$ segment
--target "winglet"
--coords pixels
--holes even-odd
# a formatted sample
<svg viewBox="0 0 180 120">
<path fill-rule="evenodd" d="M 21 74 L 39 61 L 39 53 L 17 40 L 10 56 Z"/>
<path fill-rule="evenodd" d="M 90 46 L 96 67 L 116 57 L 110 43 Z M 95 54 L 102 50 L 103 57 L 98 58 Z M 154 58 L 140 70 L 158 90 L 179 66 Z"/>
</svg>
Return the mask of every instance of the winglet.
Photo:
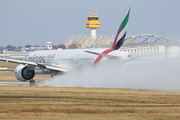
<svg viewBox="0 0 180 120">
<path fill-rule="evenodd" d="M 126 11 L 125 14 L 125 15 L 121 24 L 116 35 L 114 42 L 112 46 L 112 49 L 116 50 L 120 48 L 123 44 L 125 39 L 127 29 L 127 25 L 129 18 L 130 11 L 131 7 L 129 6 L 128 6 Z"/>
</svg>

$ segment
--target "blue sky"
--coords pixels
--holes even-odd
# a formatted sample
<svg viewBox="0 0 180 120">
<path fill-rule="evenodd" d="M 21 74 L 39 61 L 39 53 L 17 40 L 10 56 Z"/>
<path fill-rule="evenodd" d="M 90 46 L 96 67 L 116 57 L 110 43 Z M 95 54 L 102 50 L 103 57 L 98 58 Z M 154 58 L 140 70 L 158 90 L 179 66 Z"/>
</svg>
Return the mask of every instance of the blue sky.
<svg viewBox="0 0 180 120">
<path fill-rule="evenodd" d="M 125 10 L 127 6 L 131 6 L 131 11 L 129 20 L 128 29 L 127 35 L 136 35 L 146 33 L 172 38 L 180 40 L 180 13 L 179 15 L 180 7 L 180 0 L 0 0 L 0 46 L 7 46 L 8 44 L 16 46 L 24 46 L 28 44 L 33 45 L 42 45 L 46 46 L 46 41 L 53 41 L 54 45 L 60 44 L 64 44 L 69 35 L 90 35 L 90 29 L 86 28 L 85 24 L 87 20 L 87 16 L 91 14 L 89 13 L 95 12 L 96 7 L 98 7 L 99 19 L 101 23 L 101 27 L 97 29 L 97 35 L 115 35 L 124 15 Z"/>
</svg>

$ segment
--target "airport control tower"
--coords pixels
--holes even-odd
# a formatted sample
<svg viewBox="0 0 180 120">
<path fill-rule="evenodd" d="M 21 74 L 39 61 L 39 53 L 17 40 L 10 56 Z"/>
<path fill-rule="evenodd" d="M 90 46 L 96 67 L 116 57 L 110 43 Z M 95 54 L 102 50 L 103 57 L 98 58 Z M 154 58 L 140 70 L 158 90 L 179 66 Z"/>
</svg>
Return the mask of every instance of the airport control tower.
<svg viewBox="0 0 180 120">
<path fill-rule="evenodd" d="M 96 39 L 96 28 L 100 28 L 100 22 L 98 21 L 99 17 L 98 14 L 98 10 L 96 7 L 96 13 L 92 13 L 91 15 L 87 17 L 88 19 L 88 21 L 86 23 L 86 28 L 90 28 L 91 32 L 91 36 L 95 39 Z"/>
</svg>

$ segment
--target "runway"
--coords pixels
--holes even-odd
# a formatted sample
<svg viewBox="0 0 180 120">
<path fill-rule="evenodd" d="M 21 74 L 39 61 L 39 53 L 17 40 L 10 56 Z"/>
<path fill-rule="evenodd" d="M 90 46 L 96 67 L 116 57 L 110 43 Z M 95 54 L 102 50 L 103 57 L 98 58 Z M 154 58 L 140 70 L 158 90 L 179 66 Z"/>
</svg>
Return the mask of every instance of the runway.
<svg viewBox="0 0 180 120">
<path fill-rule="evenodd" d="M 4 85 L 13 86 L 30 86 L 30 85 L 29 81 L 25 82 L 17 81 L 18 82 L 10 81 L 0 81 L 0 85 Z M 36 82 L 34 86 L 38 86 L 36 85 L 41 86 L 37 84 L 40 82 Z"/>
<path fill-rule="evenodd" d="M 31 86 L 30 84 L 29 81 L 24 82 L 18 81 L 0 81 L 0 87 L 1 85 L 12 86 Z M 63 87 L 60 85 L 45 85 L 44 82 L 40 82 L 36 81 L 34 85 L 31 85 L 34 86 L 48 86 L 59 87 Z"/>
</svg>

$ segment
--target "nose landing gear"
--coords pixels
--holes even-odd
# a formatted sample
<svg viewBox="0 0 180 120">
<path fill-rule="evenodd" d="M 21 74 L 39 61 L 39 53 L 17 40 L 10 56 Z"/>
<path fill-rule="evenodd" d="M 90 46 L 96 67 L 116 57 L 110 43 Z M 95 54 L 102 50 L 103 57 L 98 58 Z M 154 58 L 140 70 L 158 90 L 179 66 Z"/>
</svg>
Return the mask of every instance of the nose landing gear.
<svg viewBox="0 0 180 120">
<path fill-rule="evenodd" d="M 30 86 L 35 85 L 35 80 L 31 79 L 33 80 L 30 80 Z"/>
</svg>

